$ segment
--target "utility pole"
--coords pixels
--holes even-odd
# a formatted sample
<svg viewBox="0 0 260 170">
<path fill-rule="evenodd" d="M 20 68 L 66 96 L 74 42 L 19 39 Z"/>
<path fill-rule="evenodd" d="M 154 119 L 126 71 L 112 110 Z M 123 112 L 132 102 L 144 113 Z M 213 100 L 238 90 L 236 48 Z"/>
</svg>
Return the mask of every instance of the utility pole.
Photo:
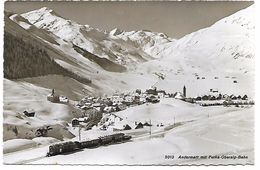
<svg viewBox="0 0 260 170">
<path fill-rule="evenodd" d="M 78 130 L 79 134 L 79 143 L 81 140 L 81 135 L 80 130 L 81 132 L 81 126 L 79 124 L 79 132 Z"/>
<path fill-rule="evenodd" d="M 175 115 L 174 117 L 174 127 L 175 125 Z"/>
<path fill-rule="evenodd" d="M 151 123 L 151 118 L 150 120 L 150 127 L 149 125 L 150 129 L 150 139 L 151 137 L 151 128 L 152 124 Z"/>
</svg>

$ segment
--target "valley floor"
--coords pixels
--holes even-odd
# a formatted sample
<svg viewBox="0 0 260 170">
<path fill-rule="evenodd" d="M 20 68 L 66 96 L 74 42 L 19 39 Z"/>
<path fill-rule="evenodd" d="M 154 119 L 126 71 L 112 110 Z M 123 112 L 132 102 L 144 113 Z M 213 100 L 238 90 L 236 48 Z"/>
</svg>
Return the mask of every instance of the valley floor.
<svg viewBox="0 0 260 170">
<path fill-rule="evenodd" d="M 159 127 L 153 126 L 151 130 L 152 134 L 151 136 L 149 127 L 141 129 L 131 130 L 122 132 L 127 134 L 131 134 L 133 138 L 130 142 L 100 147 L 93 149 L 85 149 L 77 152 L 49 157 L 45 157 L 48 150 L 48 146 L 35 147 L 20 151 L 4 154 L 4 163 L 9 164 L 103 164 L 149 165 L 154 164 L 159 165 L 167 165 L 214 164 L 254 164 L 254 107 L 242 108 L 217 106 L 209 107 L 204 107 L 187 103 L 174 99 L 163 99 L 160 103 L 144 105 L 131 108 L 117 113 L 119 115 L 125 115 L 129 121 L 134 121 L 139 117 L 141 121 L 151 119 L 155 122 L 158 113 L 162 119 L 157 121 L 163 123 L 164 127 Z M 93 129 L 88 131 L 82 132 L 82 138 L 85 139 L 105 134 L 108 132 L 97 129 Z M 185 156 L 199 156 L 199 158 L 194 159 L 194 157 L 185 160 Z M 174 126 L 173 117 L 177 118 Z M 200 156 L 206 156 L 205 160 Z M 73 139 L 77 140 L 78 136 Z M 182 159 L 178 158 L 183 155 Z"/>
</svg>

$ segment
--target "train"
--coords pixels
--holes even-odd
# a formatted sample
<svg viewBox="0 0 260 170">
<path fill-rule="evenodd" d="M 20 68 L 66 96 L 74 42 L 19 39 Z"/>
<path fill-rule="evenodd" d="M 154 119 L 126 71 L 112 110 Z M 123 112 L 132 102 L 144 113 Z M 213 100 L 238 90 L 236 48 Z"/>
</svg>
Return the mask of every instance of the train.
<svg viewBox="0 0 260 170">
<path fill-rule="evenodd" d="M 47 157 L 53 156 L 61 154 L 65 154 L 71 152 L 77 151 L 86 148 L 95 148 L 100 146 L 104 146 L 113 144 L 127 141 L 131 139 L 132 138 L 130 135 L 126 135 L 123 133 L 116 133 L 118 134 L 114 134 L 100 137 L 96 139 L 79 142 L 80 141 L 71 141 L 55 144 L 49 146 L 49 150 L 47 154 Z"/>
</svg>

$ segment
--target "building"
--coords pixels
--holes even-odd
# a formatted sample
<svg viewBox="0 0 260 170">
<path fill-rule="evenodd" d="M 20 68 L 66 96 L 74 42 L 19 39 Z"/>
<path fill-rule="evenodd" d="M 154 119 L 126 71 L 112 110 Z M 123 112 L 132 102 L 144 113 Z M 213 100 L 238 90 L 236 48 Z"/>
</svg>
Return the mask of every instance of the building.
<svg viewBox="0 0 260 170">
<path fill-rule="evenodd" d="M 210 89 L 210 92 L 214 93 L 218 93 L 219 92 L 218 89 Z"/>
<path fill-rule="evenodd" d="M 123 97 L 122 97 L 119 95 L 116 94 L 111 97 L 111 101 L 114 103 L 122 103 L 123 101 Z"/>
<path fill-rule="evenodd" d="M 136 89 L 136 91 L 135 92 L 140 95 L 142 93 L 141 89 Z"/>
<path fill-rule="evenodd" d="M 173 94 L 173 98 L 178 99 L 184 99 L 183 93 L 182 95 L 180 92 L 175 92 L 177 93 Z"/>
<path fill-rule="evenodd" d="M 81 125 L 80 124 L 80 123 L 84 123 L 83 124 L 88 122 L 88 118 L 86 117 L 82 117 L 84 118 L 73 118 L 71 122 L 73 128 L 74 127 Z"/>
<path fill-rule="evenodd" d="M 75 118 L 73 119 L 72 120 L 72 127 L 78 126 L 79 124 L 79 120 Z"/>
<path fill-rule="evenodd" d="M 165 90 L 159 90 L 157 91 L 158 93 L 159 98 L 164 98 L 166 94 Z"/>
<path fill-rule="evenodd" d="M 160 102 L 159 98 L 158 97 L 154 95 L 151 95 L 147 97 L 146 100 L 147 102 L 156 103 Z"/>
<path fill-rule="evenodd" d="M 29 112 L 25 111 L 23 112 L 25 116 L 30 117 L 34 117 L 35 116 L 35 112 Z"/>
<path fill-rule="evenodd" d="M 47 100 L 54 103 L 68 103 L 69 101 L 69 99 L 65 96 L 61 96 L 57 94 L 54 93 L 54 89 L 53 88 L 51 95 L 50 93 L 47 97 Z"/>
<path fill-rule="evenodd" d="M 51 102 L 56 103 L 60 102 L 59 97 L 58 95 L 54 95 L 50 94 L 47 96 L 47 100 Z"/>
<path fill-rule="evenodd" d="M 136 129 L 144 128 L 143 127 L 143 125 L 140 121 L 135 128 Z"/>
<path fill-rule="evenodd" d="M 146 122 L 142 125 L 145 126 L 153 126 L 147 122 Z"/>
<path fill-rule="evenodd" d="M 146 90 L 146 92 L 147 94 L 158 95 L 158 93 L 156 87 L 152 87 L 154 88 L 150 88 Z"/>
<path fill-rule="evenodd" d="M 124 129 L 122 130 L 131 130 L 132 129 L 127 123 L 125 126 L 124 124 Z"/>
</svg>

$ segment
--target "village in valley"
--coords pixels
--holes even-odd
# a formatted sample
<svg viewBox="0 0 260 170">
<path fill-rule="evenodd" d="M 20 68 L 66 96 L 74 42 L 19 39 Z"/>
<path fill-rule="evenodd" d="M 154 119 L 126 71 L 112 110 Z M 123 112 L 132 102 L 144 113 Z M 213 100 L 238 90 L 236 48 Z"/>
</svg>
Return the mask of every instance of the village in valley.
<svg viewBox="0 0 260 170">
<path fill-rule="evenodd" d="M 188 96 L 190 90 L 185 85 L 180 89 L 173 92 L 169 92 L 163 89 L 159 89 L 156 85 L 165 80 L 165 76 L 157 73 L 158 79 L 148 89 L 137 89 L 127 92 L 123 92 L 117 91 L 111 95 L 106 94 L 99 96 L 86 95 L 80 100 L 74 100 L 58 92 L 54 89 L 49 89 L 50 94 L 46 95 L 46 102 L 50 104 L 55 104 L 55 106 L 66 106 L 71 108 L 69 112 L 70 118 L 66 121 L 62 121 L 63 129 L 61 140 L 54 142 L 52 138 L 58 134 L 61 129 L 49 123 L 39 128 L 35 128 L 32 132 L 24 134 L 30 138 L 39 138 L 40 141 L 51 137 L 47 143 L 48 150 L 42 153 L 44 157 L 51 157 L 64 154 L 69 155 L 82 150 L 107 147 L 111 145 L 127 143 L 132 143 L 132 145 L 140 140 L 152 141 L 159 138 L 164 141 L 166 136 L 176 131 L 178 134 L 178 129 L 184 127 L 184 129 L 194 122 L 208 121 L 212 123 L 211 119 L 217 119 L 219 114 L 227 113 L 228 115 L 234 111 L 244 114 L 243 111 L 252 110 L 254 104 L 254 100 L 246 94 L 236 95 L 232 94 L 230 95 L 223 93 L 216 88 L 211 88 L 204 95 L 194 96 Z M 27 120 L 40 120 L 37 112 L 33 107 L 21 113 L 17 113 L 17 118 Z M 15 125 L 12 131 L 18 136 L 20 131 Z M 42 156 L 35 160 L 41 160 Z M 54 122 L 59 122 L 59 119 Z"/>
<path fill-rule="evenodd" d="M 60 105 L 69 105 L 73 108 L 70 114 L 75 115 L 71 120 L 66 123 L 66 129 L 73 134 L 72 138 L 61 142 L 55 142 L 48 145 L 48 152 L 42 156 L 51 157 L 66 153 L 66 155 L 72 154 L 80 149 L 91 149 L 103 146 L 107 146 L 113 144 L 119 144 L 137 141 L 141 139 L 150 140 L 162 138 L 173 130 L 197 120 L 190 113 L 194 110 L 196 113 L 199 109 L 201 113 L 199 119 L 208 119 L 212 116 L 215 117 L 214 109 L 210 111 L 207 109 L 203 112 L 203 108 L 216 107 L 216 112 L 221 109 L 218 107 L 223 107 L 223 110 L 231 110 L 238 107 L 238 110 L 249 109 L 254 105 L 254 101 L 246 95 L 232 95 L 222 94 L 216 89 L 210 89 L 208 93 L 204 95 L 192 97 L 187 96 L 188 89 L 184 85 L 181 92 L 169 93 L 154 86 L 145 90 L 137 89 L 133 91 L 121 93 L 117 92 L 110 96 L 105 94 L 101 97 L 87 96 L 78 101 L 74 101 L 63 95 L 58 94 L 53 88 L 50 94 L 46 96 L 48 102 Z M 35 137 L 40 138 L 48 138 L 55 129 L 53 126 L 46 125 L 35 130 Z M 37 117 L 37 112 L 33 111 L 25 110 L 20 117 L 26 117 L 30 118 Z M 163 110 L 161 109 L 173 104 L 178 104 L 177 109 L 169 109 Z M 167 112 L 167 120 L 163 115 Z M 35 159 L 36 161 L 42 159 L 42 157 Z M 185 113 L 188 105 L 189 111 Z M 180 113 L 175 114 L 179 109 Z M 154 107 L 158 109 L 153 110 Z"/>
<path fill-rule="evenodd" d="M 164 90 L 159 90 L 154 86 L 145 90 L 137 89 L 135 91 L 124 93 L 117 92 L 111 96 L 105 95 L 101 97 L 86 96 L 82 100 L 73 103 L 75 108 L 72 112 L 78 116 L 72 119 L 70 125 L 73 127 L 79 127 L 88 130 L 98 128 L 103 131 L 107 131 L 112 132 L 122 131 L 134 129 L 138 129 L 151 126 L 160 127 L 165 125 L 161 122 L 157 122 L 157 124 L 151 124 L 151 119 L 137 121 L 131 122 L 123 121 L 124 118 L 117 115 L 117 113 L 125 110 L 131 107 L 134 107 L 140 105 L 146 105 L 159 103 L 162 100 L 169 98 L 179 100 L 204 107 L 214 106 L 233 107 L 250 107 L 250 105 L 254 105 L 254 101 L 249 98 L 246 94 L 242 95 L 232 95 L 222 94 L 216 89 L 210 89 L 208 94 L 200 96 L 190 97 L 186 96 L 186 88 L 187 87 L 183 86 L 182 92 L 168 93 Z M 61 96 L 55 93 L 53 88 L 52 93 L 46 97 L 51 102 L 67 104 L 71 101 L 65 96 Z M 123 124 L 119 122 L 124 122 Z"/>
</svg>

